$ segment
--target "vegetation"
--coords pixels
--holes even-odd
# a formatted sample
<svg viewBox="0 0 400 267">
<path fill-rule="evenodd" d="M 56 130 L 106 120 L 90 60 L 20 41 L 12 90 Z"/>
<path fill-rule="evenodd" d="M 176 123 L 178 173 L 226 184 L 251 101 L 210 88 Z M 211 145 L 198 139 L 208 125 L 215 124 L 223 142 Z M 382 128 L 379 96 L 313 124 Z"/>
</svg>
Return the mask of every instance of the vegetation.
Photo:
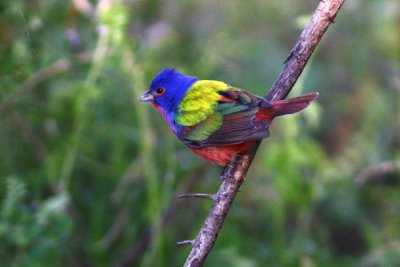
<svg viewBox="0 0 400 267">
<path fill-rule="evenodd" d="M 152 77 L 162 68 L 170 66 L 201 78 L 221 80 L 264 96 L 281 68 L 284 60 L 316 5 L 309 1 L 237 1 L 141 1 L 103 0 L 90 3 L 85 0 L 65 1 L 21 1 L 3 0 L 0 5 L 0 266 L 181 266 L 190 248 L 176 246 L 174 242 L 195 237 L 210 206 L 208 200 L 176 200 L 176 194 L 186 192 L 214 193 L 219 185 L 219 168 L 207 163 L 193 155 L 172 135 L 163 119 L 149 106 L 138 102 L 139 95 L 146 90 Z M 271 136 L 262 145 L 205 266 L 400 266 L 400 4 L 397 0 L 347 1 L 291 94 L 320 91 L 319 100 L 299 115 L 282 117 L 274 123 Z"/>
</svg>

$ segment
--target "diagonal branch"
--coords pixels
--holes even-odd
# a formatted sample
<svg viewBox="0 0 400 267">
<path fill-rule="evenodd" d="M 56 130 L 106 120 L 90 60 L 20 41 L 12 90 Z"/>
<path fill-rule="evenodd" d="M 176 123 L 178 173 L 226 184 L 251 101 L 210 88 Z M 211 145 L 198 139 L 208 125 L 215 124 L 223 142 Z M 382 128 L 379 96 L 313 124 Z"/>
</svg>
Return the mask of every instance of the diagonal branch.
<svg viewBox="0 0 400 267">
<path fill-rule="evenodd" d="M 203 225 L 197 237 L 192 244 L 192 249 L 184 265 L 186 267 L 195 267 L 202 266 L 208 254 L 211 250 L 221 228 L 224 220 L 235 197 L 242 183 L 250 165 L 261 142 L 262 141 L 258 141 L 238 160 L 224 173 L 229 173 L 230 177 L 224 180 L 219 190 L 215 196 L 215 200 Z M 340 8 L 345 0 L 321 0 L 309 23 L 300 36 L 297 42 L 287 58 L 283 69 L 266 97 L 269 100 L 275 100 L 284 99 L 291 90 L 302 72 L 308 60 L 324 34 L 330 25 L 334 20 Z"/>
</svg>

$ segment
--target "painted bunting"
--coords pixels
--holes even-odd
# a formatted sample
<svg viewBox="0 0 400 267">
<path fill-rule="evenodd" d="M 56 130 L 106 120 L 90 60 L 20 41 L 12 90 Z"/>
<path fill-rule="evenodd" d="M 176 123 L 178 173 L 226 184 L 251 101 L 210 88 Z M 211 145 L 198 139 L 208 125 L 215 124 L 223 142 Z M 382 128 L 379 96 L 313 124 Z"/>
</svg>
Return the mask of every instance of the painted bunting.
<svg viewBox="0 0 400 267">
<path fill-rule="evenodd" d="M 144 102 L 151 102 L 167 121 L 173 133 L 188 147 L 196 154 L 213 163 L 223 166 L 228 165 L 235 156 L 248 150 L 252 143 L 269 136 L 269 129 L 274 117 L 297 112 L 303 109 L 318 96 L 316 92 L 285 100 L 270 101 L 241 89 L 233 87 L 221 81 L 209 80 L 200 80 L 195 77 L 186 75 L 171 68 L 166 68 L 157 74 L 151 84 L 150 89 L 141 96 L 140 100 Z"/>
</svg>

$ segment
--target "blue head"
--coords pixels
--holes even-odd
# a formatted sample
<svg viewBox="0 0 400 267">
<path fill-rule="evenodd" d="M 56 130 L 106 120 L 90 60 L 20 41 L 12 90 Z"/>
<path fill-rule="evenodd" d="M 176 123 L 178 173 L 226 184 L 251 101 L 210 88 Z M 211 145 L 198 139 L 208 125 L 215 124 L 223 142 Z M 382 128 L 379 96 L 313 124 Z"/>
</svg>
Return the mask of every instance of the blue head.
<svg viewBox="0 0 400 267">
<path fill-rule="evenodd" d="M 196 77 L 188 76 L 184 74 L 179 72 L 172 68 L 166 68 L 158 73 L 153 80 L 151 84 L 150 89 L 143 94 L 140 100 L 144 102 L 152 102 L 154 106 L 162 112 L 165 116 L 169 117 L 174 115 L 178 105 L 182 99 L 188 89 L 190 88 L 192 84 L 198 80 Z"/>
</svg>

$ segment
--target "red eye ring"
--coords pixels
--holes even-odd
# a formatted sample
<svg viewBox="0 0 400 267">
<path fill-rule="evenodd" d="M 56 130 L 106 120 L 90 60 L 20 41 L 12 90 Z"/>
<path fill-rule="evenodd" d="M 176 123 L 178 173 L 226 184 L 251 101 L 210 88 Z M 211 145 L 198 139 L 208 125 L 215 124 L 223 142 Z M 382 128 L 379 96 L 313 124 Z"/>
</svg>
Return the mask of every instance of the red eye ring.
<svg viewBox="0 0 400 267">
<path fill-rule="evenodd" d="M 163 87 L 159 87 L 155 89 L 155 91 L 156 95 L 161 96 L 165 94 L 165 89 Z"/>
</svg>

